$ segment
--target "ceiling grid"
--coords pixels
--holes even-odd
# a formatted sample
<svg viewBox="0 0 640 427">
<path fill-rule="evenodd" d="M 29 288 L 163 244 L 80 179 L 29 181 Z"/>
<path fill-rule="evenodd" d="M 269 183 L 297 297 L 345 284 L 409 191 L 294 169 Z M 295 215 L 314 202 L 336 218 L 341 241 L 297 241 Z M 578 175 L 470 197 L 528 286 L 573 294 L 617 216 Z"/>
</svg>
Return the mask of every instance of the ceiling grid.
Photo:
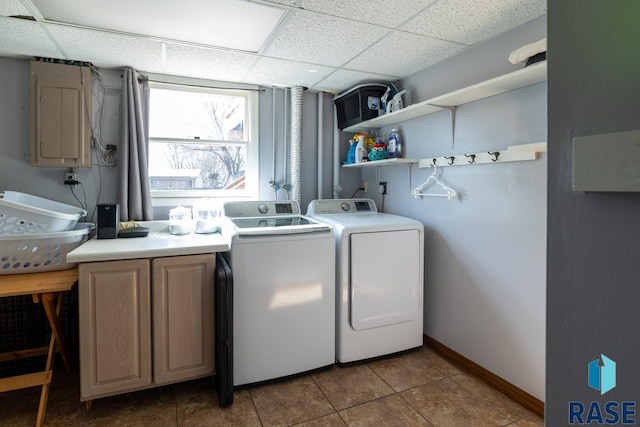
<svg viewBox="0 0 640 427">
<path fill-rule="evenodd" d="M 27 58 L 38 56 L 88 61 L 102 68 L 132 67 L 144 72 L 271 86 L 306 86 L 313 90 L 338 93 L 360 83 L 373 81 L 382 82 L 402 79 L 461 52 L 469 47 L 523 24 L 546 13 L 546 0 L 341 0 L 209 0 L 205 6 L 198 0 L 137 0 L 134 8 L 128 0 L 3 0 L 0 4 L 0 56 Z M 39 21 L 14 18 L 32 16 Z"/>
</svg>

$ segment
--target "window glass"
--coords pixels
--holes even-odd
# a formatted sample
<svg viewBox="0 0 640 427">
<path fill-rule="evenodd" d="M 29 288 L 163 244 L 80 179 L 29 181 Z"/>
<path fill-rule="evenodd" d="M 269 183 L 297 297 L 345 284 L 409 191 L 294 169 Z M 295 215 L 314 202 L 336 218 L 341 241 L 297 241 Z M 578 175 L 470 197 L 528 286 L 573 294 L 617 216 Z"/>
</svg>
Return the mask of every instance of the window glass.
<svg viewBox="0 0 640 427">
<path fill-rule="evenodd" d="M 230 145 L 189 143 L 152 143 L 149 150 L 150 166 L 150 181 L 152 190 L 202 190 L 245 189 L 244 181 L 246 166 L 246 146 L 242 144 Z"/>
<path fill-rule="evenodd" d="M 182 198 L 215 197 L 254 197 L 257 186 L 257 112 L 257 94 L 252 90 L 220 89 L 151 83 L 149 118 L 149 179 L 154 205 L 164 197 L 167 204 L 180 203 Z"/>
<path fill-rule="evenodd" d="M 149 132 L 151 138 L 204 139 L 209 140 L 246 141 L 245 132 L 245 97 L 232 95 L 180 90 L 178 88 L 172 89 L 151 88 L 151 108 Z"/>
</svg>

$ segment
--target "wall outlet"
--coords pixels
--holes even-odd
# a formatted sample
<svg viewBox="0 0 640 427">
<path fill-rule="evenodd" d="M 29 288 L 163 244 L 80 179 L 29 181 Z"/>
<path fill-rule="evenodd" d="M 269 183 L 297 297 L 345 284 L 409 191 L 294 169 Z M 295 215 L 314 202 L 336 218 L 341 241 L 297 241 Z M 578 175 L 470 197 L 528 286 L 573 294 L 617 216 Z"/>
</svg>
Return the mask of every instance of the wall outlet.
<svg viewBox="0 0 640 427">
<path fill-rule="evenodd" d="M 364 179 L 361 183 L 361 185 L 362 191 L 366 193 L 367 191 L 368 186 L 368 182 L 365 180 Z"/>
<path fill-rule="evenodd" d="M 384 182 L 379 182 L 379 194 L 384 195 L 388 194 L 387 193 L 387 183 L 386 181 Z"/>
<path fill-rule="evenodd" d="M 77 177 L 77 173 L 73 172 L 67 172 L 66 174 L 65 172 L 65 177 L 64 184 L 67 185 L 74 185 L 74 186 L 78 184 Z"/>
</svg>

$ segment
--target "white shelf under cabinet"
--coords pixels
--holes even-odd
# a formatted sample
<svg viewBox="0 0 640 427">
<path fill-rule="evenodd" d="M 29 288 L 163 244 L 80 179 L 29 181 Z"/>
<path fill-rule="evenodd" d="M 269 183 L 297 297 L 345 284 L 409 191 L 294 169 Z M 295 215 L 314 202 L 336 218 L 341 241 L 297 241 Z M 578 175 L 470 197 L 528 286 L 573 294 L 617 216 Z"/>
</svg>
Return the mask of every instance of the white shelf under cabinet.
<svg viewBox="0 0 640 427">
<path fill-rule="evenodd" d="M 359 163 L 347 164 L 343 164 L 342 167 L 349 168 L 374 167 L 395 165 L 404 164 L 414 164 L 419 162 L 419 159 L 396 158 L 392 159 L 378 160 L 374 161 L 370 161 Z"/>
<path fill-rule="evenodd" d="M 513 72 L 452 92 L 415 104 L 406 107 L 400 110 L 353 125 L 342 130 L 348 132 L 359 132 L 395 124 L 442 110 L 443 106 L 454 107 L 478 100 L 490 97 L 545 81 L 547 73 L 546 60 Z"/>
</svg>

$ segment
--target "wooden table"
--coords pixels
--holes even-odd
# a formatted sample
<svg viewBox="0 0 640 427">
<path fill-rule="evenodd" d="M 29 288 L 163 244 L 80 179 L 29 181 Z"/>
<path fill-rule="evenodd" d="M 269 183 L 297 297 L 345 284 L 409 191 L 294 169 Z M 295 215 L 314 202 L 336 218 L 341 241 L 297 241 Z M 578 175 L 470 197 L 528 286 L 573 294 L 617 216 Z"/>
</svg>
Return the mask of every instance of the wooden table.
<svg viewBox="0 0 640 427">
<path fill-rule="evenodd" d="M 10 360 L 47 354 L 47 358 L 44 371 L 0 379 L 0 392 L 8 391 L 37 386 L 42 386 L 42 390 L 40 400 L 36 422 L 36 426 L 41 426 L 45 416 L 47 401 L 53 370 L 52 370 L 55 352 L 60 354 L 65 367 L 69 372 L 70 366 L 66 342 L 62 333 L 59 315 L 64 291 L 71 290 L 78 280 L 78 271 L 76 267 L 72 269 L 59 271 L 14 275 L 6 275 L 0 276 L 0 297 L 7 297 L 25 295 L 32 295 L 33 303 L 41 303 L 52 330 L 49 346 L 45 347 L 26 349 L 0 354 L 0 362 Z"/>
</svg>

